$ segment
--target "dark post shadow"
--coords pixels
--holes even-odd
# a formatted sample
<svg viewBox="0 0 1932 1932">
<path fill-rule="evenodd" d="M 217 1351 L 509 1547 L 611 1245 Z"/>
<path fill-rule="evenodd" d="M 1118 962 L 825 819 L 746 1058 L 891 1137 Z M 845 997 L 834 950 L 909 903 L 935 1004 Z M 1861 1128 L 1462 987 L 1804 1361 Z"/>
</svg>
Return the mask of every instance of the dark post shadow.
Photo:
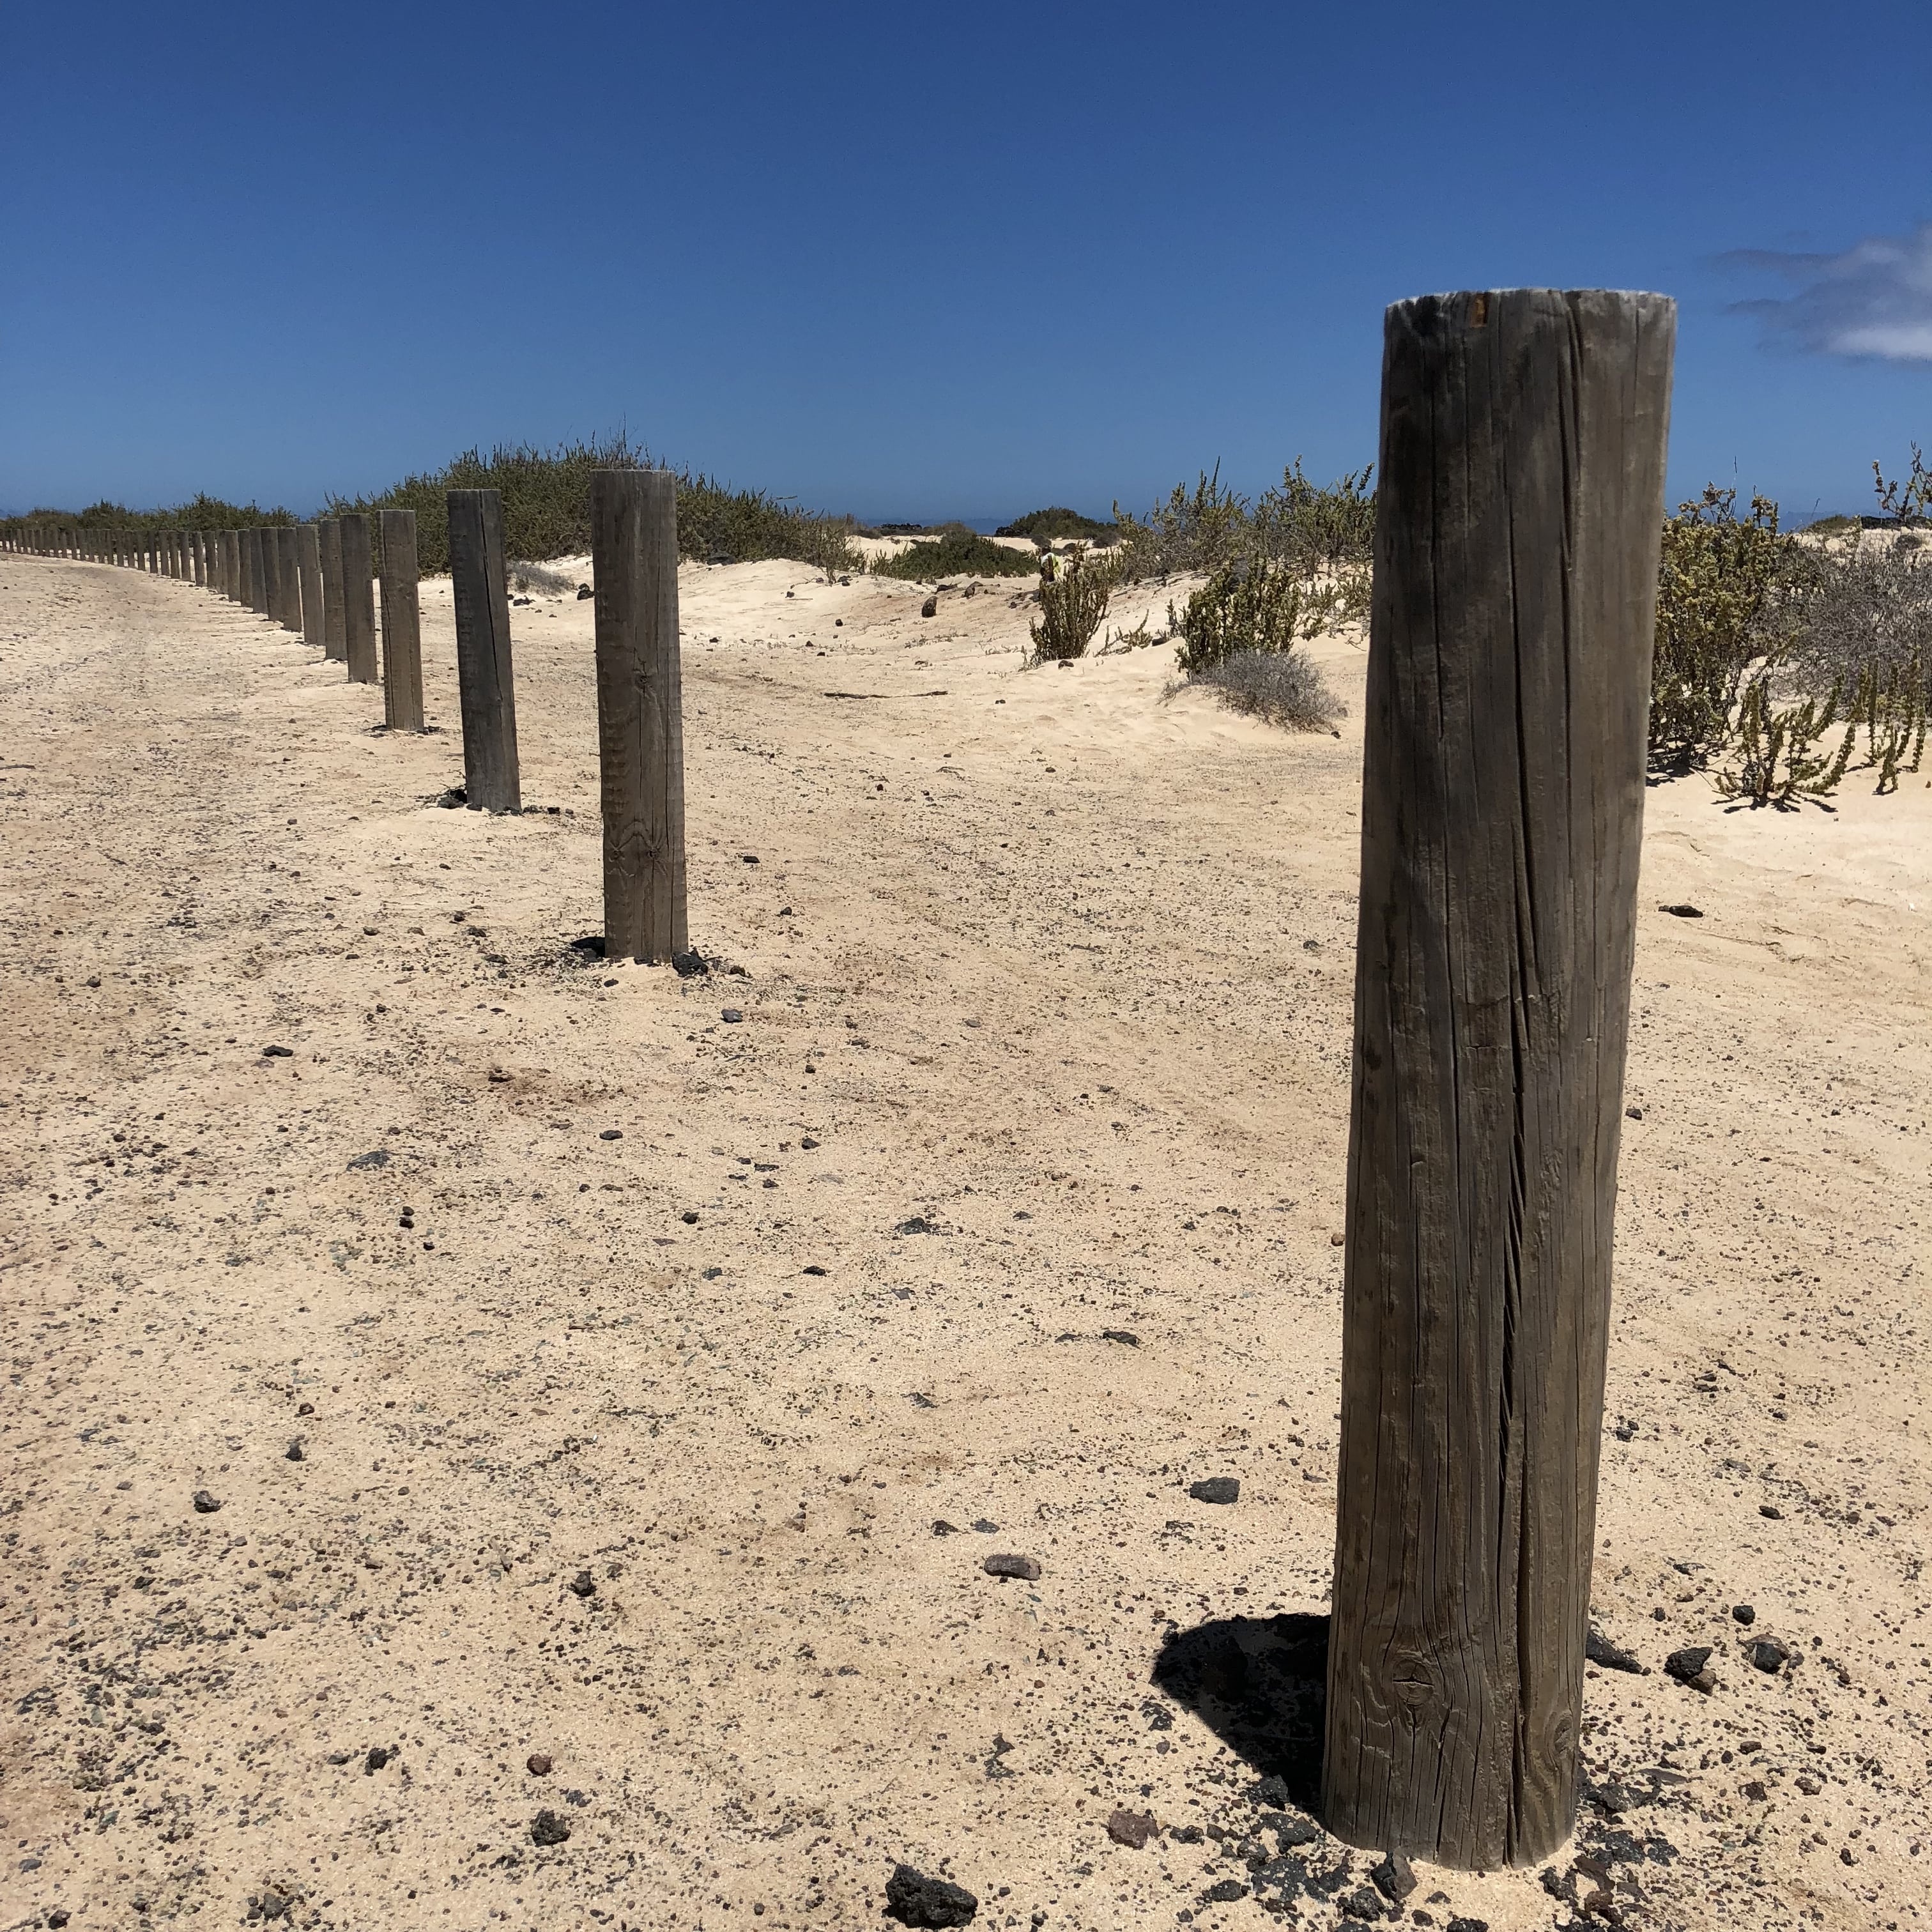
<svg viewBox="0 0 1932 1932">
<path fill-rule="evenodd" d="M 1330 1618 L 1326 1615 L 1291 1612 L 1263 1618 L 1220 1618 L 1169 1635 L 1155 1657 L 1151 1678 L 1158 1689 L 1195 1714 L 1228 1746 L 1263 1777 L 1281 1779 L 1286 1802 L 1311 1814 L 1316 1811 L 1320 1790 Z"/>
</svg>

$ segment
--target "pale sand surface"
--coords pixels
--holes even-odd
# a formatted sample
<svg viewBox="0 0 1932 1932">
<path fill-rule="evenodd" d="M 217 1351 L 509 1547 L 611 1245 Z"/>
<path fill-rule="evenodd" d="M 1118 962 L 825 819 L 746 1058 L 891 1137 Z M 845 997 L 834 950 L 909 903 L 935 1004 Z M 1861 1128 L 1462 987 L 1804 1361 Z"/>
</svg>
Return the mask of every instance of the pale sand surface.
<svg viewBox="0 0 1932 1932">
<path fill-rule="evenodd" d="M 1256 1772 L 1223 1742 L 1270 1676 L 1274 1615 L 1321 1611 L 1330 1556 L 1364 652 L 1343 638 L 1317 647 L 1352 709 L 1340 738 L 1286 736 L 1164 687 L 1168 650 L 1024 672 L 1023 584 L 917 614 L 921 589 L 767 563 L 684 573 L 692 933 L 744 977 L 586 964 L 568 942 L 601 928 L 590 604 L 543 598 L 514 612 L 526 817 L 496 820 L 434 802 L 461 774 L 448 584 L 423 589 L 430 736 L 382 736 L 380 699 L 263 622 L 186 586 L 86 565 L 1 559 L 8 1402 L 0 1418 L 4 1702 L 0 1926 L 240 1922 L 270 1892 L 302 1926 L 839 1928 L 876 1924 L 892 1860 L 956 1876 L 992 1928 L 1259 1927 L 1261 1906 L 1203 1896 L 1246 1870 Z M 1595 1590 L 1600 1627 L 1651 1672 L 1591 1675 L 1584 1823 L 1552 1882 L 1610 1886 L 1627 1924 L 1706 1928 L 1923 1924 L 1928 1850 L 1925 1378 L 1932 790 L 1874 800 L 1856 773 L 1835 814 L 1726 814 L 1696 781 L 1650 794 Z M 1410 1907 L 1512 1928 L 1570 1922 L 1537 1875 L 1422 1870 Z M 1743 1656 L 1736 1602 L 1802 1660 L 1774 1678 Z M 1709 1698 L 1662 1674 L 1666 1654 L 1715 1646 Z M 1105 1835 L 1115 1806 L 1153 1813 L 1165 1835 L 1134 1851 Z M 1037 1583 L 988 1579 L 988 1552 L 1036 1557 Z M 1232 1508 L 1191 1502 L 1189 1481 L 1238 1474 Z M 569 1822 L 567 1844 L 532 1844 L 543 1807 Z M 1199 1669 L 1154 1683 L 1163 1644 Z"/>
</svg>

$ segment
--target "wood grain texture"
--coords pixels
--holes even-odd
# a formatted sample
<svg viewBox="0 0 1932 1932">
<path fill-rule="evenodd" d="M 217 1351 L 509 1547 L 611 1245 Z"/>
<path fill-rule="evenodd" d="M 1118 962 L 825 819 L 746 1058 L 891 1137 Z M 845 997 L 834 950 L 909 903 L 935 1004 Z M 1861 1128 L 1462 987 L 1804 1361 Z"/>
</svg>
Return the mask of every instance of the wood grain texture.
<svg viewBox="0 0 1932 1932">
<path fill-rule="evenodd" d="M 502 534 L 500 493 L 493 490 L 456 490 L 447 494 L 449 541 L 467 801 L 471 808 L 500 812 L 517 812 L 521 805 L 508 610 Z"/>
<path fill-rule="evenodd" d="M 421 732 L 424 728 L 421 653 L 418 561 L 416 512 L 404 509 L 384 509 L 379 513 L 382 557 L 380 583 L 382 670 L 386 724 L 390 730 Z"/>
<path fill-rule="evenodd" d="M 322 649 L 325 630 L 320 542 L 316 525 L 308 523 L 298 527 L 296 536 L 302 633 L 305 644 L 316 650 Z"/>
<path fill-rule="evenodd" d="M 326 661 L 346 662 L 346 653 L 340 520 L 326 518 L 316 525 L 322 576 L 323 630 L 322 644 Z"/>
<path fill-rule="evenodd" d="M 1658 296 L 1516 290 L 1418 298 L 1387 312 L 1366 747 L 1344 1312 L 1342 1435 L 1322 1804 L 1328 1828 L 1348 1841 L 1473 1869 L 1537 1862 L 1571 1832 L 1594 1528 L 1675 307 Z"/>
<path fill-rule="evenodd" d="M 260 526 L 251 526 L 242 532 L 242 562 L 243 602 L 249 610 L 259 613 L 264 608 L 261 533 Z"/>
<path fill-rule="evenodd" d="M 366 514 L 350 514 L 338 519 L 341 578 L 344 658 L 349 682 L 376 682 L 378 675 L 373 585 L 370 523 Z"/>
<path fill-rule="evenodd" d="M 668 471 L 629 470 L 593 472 L 591 486 L 596 664 L 598 710 L 606 956 L 658 963 L 688 950 L 675 479 Z"/>
<path fill-rule="evenodd" d="M 197 587 L 206 588 L 208 583 L 208 556 L 205 532 L 197 530 L 190 534 L 193 581 Z"/>
</svg>

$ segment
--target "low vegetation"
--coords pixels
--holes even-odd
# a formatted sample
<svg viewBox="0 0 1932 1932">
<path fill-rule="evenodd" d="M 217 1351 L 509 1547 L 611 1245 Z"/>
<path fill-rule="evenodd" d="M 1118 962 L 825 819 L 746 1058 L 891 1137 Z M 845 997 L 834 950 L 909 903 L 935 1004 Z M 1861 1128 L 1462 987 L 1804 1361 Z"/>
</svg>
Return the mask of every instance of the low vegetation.
<svg viewBox="0 0 1932 1932">
<path fill-rule="evenodd" d="M 1022 538 L 1042 544 L 1083 538 L 1097 547 L 1108 547 L 1118 541 L 1120 534 L 1117 524 L 1089 518 L 1067 508 L 1059 506 L 1034 511 L 997 530 L 994 535 L 1004 538 Z"/>
<path fill-rule="evenodd" d="M 0 533 L 18 536 L 36 524 L 117 530 L 134 535 L 172 530 L 212 530 L 292 525 L 301 520 L 286 508 L 264 508 L 252 501 L 244 506 L 200 493 L 189 502 L 172 507 L 136 511 L 104 499 L 81 510 L 38 508 L 22 517 L 0 519 Z"/>
<path fill-rule="evenodd" d="M 1759 497 L 1740 515 L 1734 492 L 1709 487 L 1665 524 L 1660 567 L 1650 727 L 1650 761 L 1660 776 L 1708 769 L 1723 796 L 1742 804 L 1787 808 L 1828 797 L 1852 770 L 1869 770 L 1881 794 L 1922 765 L 1932 694 L 1932 574 L 1921 523 L 1932 497 L 1932 478 L 1916 445 L 1908 475 L 1889 482 L 1873 466 L 1882 520 L 1834 519 L 1797 537 L 1780 530 L 1777 504 Z"/>
<path fill-rule="evenodd" d="M 1328 686 L 1318 668 L 1304 652 L 1264 651 L 1240 650 L 1187 681 L 1211 688 L 1228 707 L 1285 728 L 1305 730 L 1333 730 L 1336 719 L 1346 715 L 1346 706 Z"/>
<path fill-rule="evenodd" d="M 959 576 L 1032 576 L 1038 567 L 1037 558 L 956 524 L 944 526 L 936 538 L 914 543 L 896 555 L 876 558 L 871 566 L 873 574 L 906 580 L 928 582 Z"/>
<path fill-rule="evenodd" d="M 1186 682 L 1206 684 L 1232 707 L 1297 728 L 1325 728 L 1343 708 L 1298 646 L 1334 623 L 1342 595 L 1333 584 L 1318 584 L 1287 562 L 1251 555 L 1221 564 L 1178 610 L 1171 601 L 1168 610 L 1168 628 L 1180 640 L 1175 663 Z"/>
<path fill-rule="evenodd" d="M 651 466 L 650 453 L 620 432 L 606 438 L 564 443 L 550 449 L 501 445 L 485 454 L 473 448 L 440 470 L 410 476 L 372 496 L 330 496 L 322 514 L 330 516 L 400 508 L 416 512 L 419 567 L 431 574 L 448 569 L 446 493 L 457 488 L 494 488 L 502 495 L 504 542 L 508 554 L 538 562 L 589 550 L 590 477 L 598 470 Z M 680 552 L 699 561 L 742 562 L 781 557 L 822 566 L 828 556 L 848 571 L 861 568 L 863 561 L 850 544 L 850 521 L 815 514 L 758 490 L 734 490 L 708 476 L 686 470 L 676 472 L 676 514 Z"/>
<path fill-rule="evenodd" d="M 1366 614 L 1376 509 L 1370 468 L 1347 473 L 1324 488 L 1308 481 L 1299 457 L 1284 470 L 1282 482 L 1253 502 L 1220 484 L 1218 470 L 1201 472 L 1192 490 L 1180 484 L 1141 518 L 1115 508 L 1116 524 L 1121 533 L 1123 574 L 1132 579 L 1212 572 L 1226 565 L 1254 559 L 1282 566 L 1305 580 L 1326 580 L 1338 591 L 1337 614 L 1348 620 Z"/>
<path fill-rule="evenodd" d="M 1078 554 L 1056 578 L 1042 578 L 1040 589 L 1040 616 L 1030 627 L 1036 662 L 1063 662 L 1084 656 L 1104 620 L 1115 578 L 1109 564 Z"/>
</svg>

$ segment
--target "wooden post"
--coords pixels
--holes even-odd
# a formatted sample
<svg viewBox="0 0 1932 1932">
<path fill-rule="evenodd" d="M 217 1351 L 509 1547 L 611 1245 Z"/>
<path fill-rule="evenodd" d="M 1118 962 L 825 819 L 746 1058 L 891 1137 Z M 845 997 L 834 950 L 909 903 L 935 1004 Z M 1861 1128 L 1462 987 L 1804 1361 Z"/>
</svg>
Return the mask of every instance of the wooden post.
<svg viewBox="0 0 1932 1932">
<path fill-rule="evenodd" d="M 365 514 L 347 514 L 339 519 L 344 599 L 344 647 L 348 679 L 352 682 L 375 682 L 378 678 L 369 520 Z"/>
<path fill-rule="evenodd" d="M 392 730 L 422 731 L 424 728 L 420 641 L 418 556 L 415 512 L 386 508 L 380 512 L 382 553 L 380 585 L 382 665 L 387 727 Z"/>
<path fill-rule="evenodd" d="M 239 570 L 238 533 L 232 530 L 220 532 L 218 549 L 221 560 L 223 594 L 230 602 L 239 602 Z"/>
<path fill-rule="evenodd" d="M 464 745 L 466 801 L 470 807 L 500 812 L 517 812 L 521 805 L 507 592 L 502 535 L 500 492 L 492 490 L 458 490 L 448 492 L 448 542 L 457 638 L 457 658 Z"/>
<path fill-rule="evenodd" d="M 316 526 L 322 578 L 322 644 L 326 661 L 344 662 L 346 656 L 340 520 L 327 518 Z"/>
<path fill-rule="evenodd" d="M 296 532 L 301 603 L 301 625 L 304 642 L 314 649 L 322 650 L 325 629 L 320 546 L 316 527 L 313 523 L 301 525 Z"/>
<path fill-rule="evenodd" d="M 207 587 L 207 557 L 203 532 L 197 529 L 190 532 L 190 542 L 192 580 L 196 587 Z"/>
<path fill-rule="evenodd" d="M 260 613 L 272 622 L 278 623 L 281 617 L 282 601 L 279 550 L 274 526 L 262 526 L 259 532 L 262 568 Z"/>
<path fill-rule="evenodd" d="M 263 608 L 263 587 L 261 531 L 260 526 L 250 526 L 242 532 L 243 558 L 243 578 L 245 606 L 252 612 L 260 612 Z"/>
<path fill-rule="evenodd" d="M 1322 1801 L 1328 1828 L 1347 1841 L 1474 1869 L 1538 1862 L 1573 1830 L 1594 1517 L 1676 305 L 1653 294 L 1519 290 L 1419 298 L 1387 311 L 1366 740 L 1344 1308 L 1338 1518 Z"/>
<path fill-rule="evenodd" d="M 272 535 L 276 548 L 278 578 L 281 598 L 278 618 L 284 629 L 299 634 L 303 628 L 297 531 L 292 525 L 276 526 Z"/>
<path fill-rule="evenodd" d="M 599 725 L 605 956 L 658 963 L 688 951 L 675 478 L 666 470 L 632 470 L 594 472 L 590 488 L 596 676 Z"/>
</svg>

